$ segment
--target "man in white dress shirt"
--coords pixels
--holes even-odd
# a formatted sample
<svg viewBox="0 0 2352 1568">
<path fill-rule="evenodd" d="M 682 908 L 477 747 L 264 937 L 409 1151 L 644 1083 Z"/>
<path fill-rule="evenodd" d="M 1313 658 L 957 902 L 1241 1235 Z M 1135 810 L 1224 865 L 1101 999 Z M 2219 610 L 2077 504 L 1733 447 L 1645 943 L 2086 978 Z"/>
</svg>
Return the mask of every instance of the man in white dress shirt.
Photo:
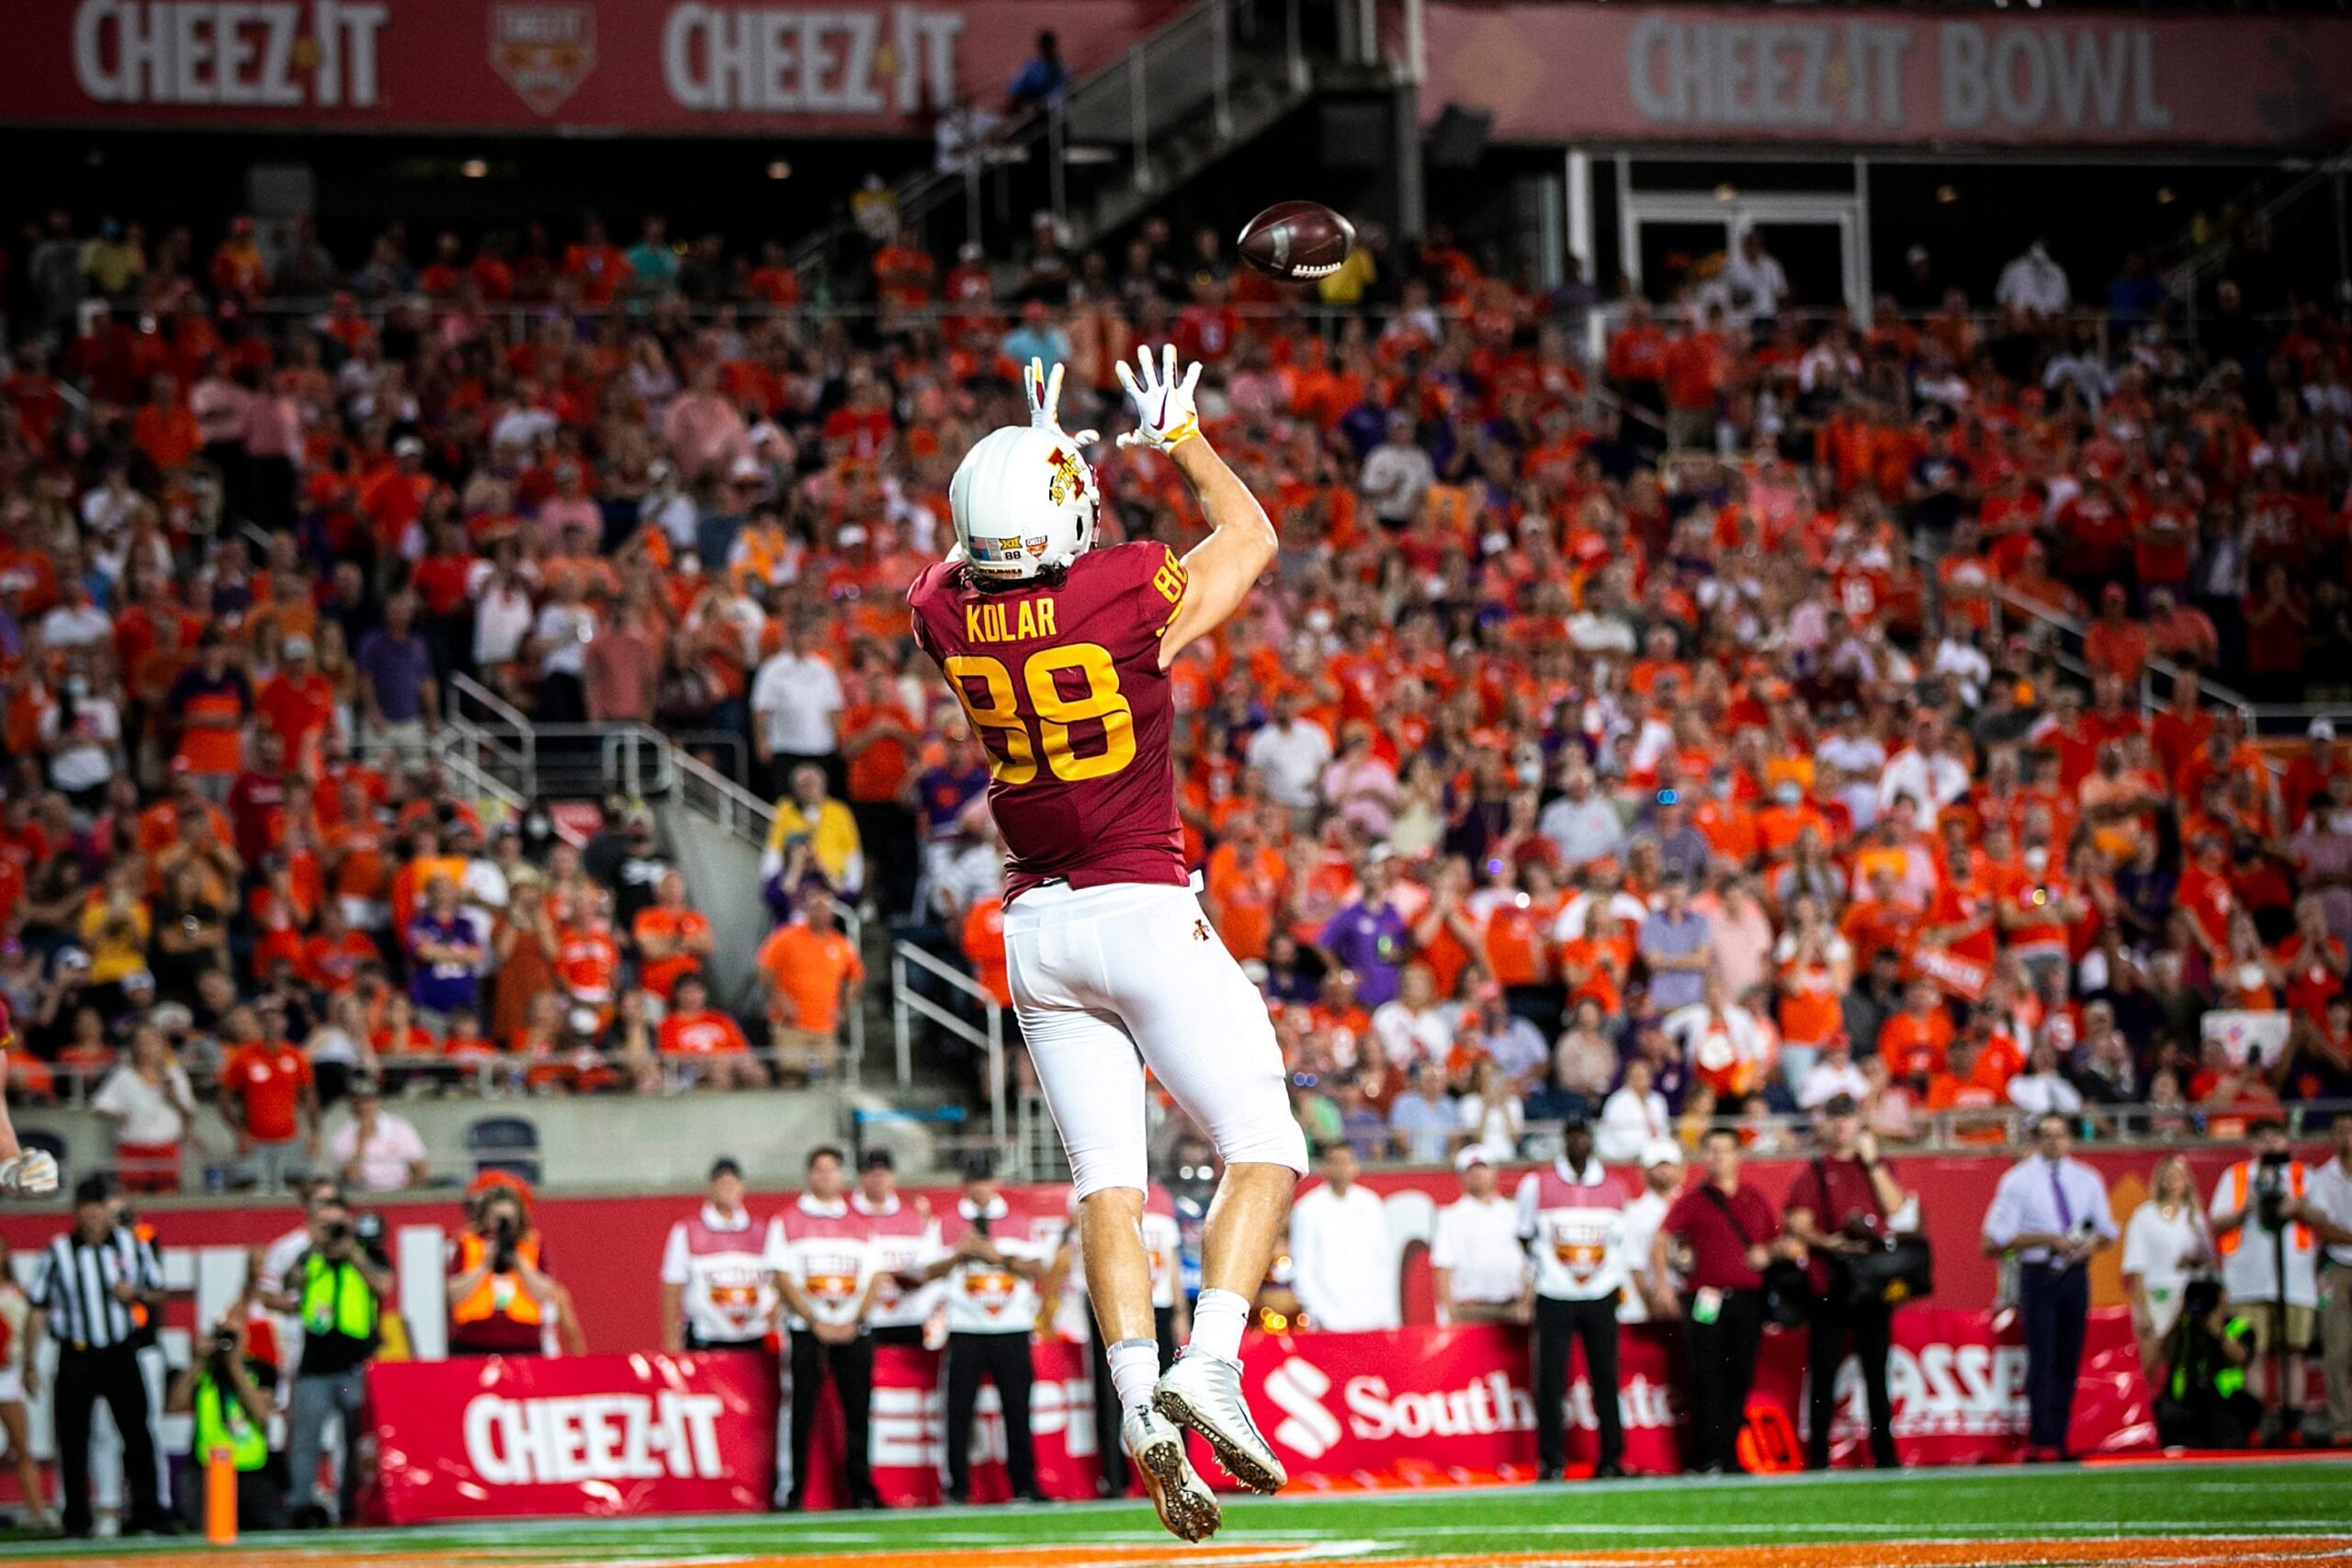
<svg viewBox="0 0 2352 1568">
<path fill-rule="evenodd" d="M 1300 1196 L 1294 1205 L 1289 1230 L 1294 1290 L 1312 1328 L 1334 1333 L 1393 1329 L 1401 1325 L 1397 1257 L 1380 1197 L 1357 1183 L 1358 1162 L 1352 1147 L 1342 1140 L 1328 1145 L 1322 1156 L 1323 1184 Z"/>
<path fill-rule="evenodd" d="M 1524 1323 L 1529 1314 L 1527 1258 L 1518 1236 L 1518 1205 L 1500 1195 L 1492 1151 L 1476 1145 L 1460 1151 L 1455 1159 L 1463 1197 L 1437 1213 L 1430 1247 L 1440 1323 Z"/>
<path fill-rule="evenodd" d="M 2019 1312 L 2025 1330 L 2030 1426 L 2027 1461 L 2064 1459 L 2088 1307 L 2087 1261 L 2119 1238 L 2105 1181 L 2092 1167 L 2071 1158 L 2071 1125 L 2063 1116 L 2044 1115 L 2034 1125 L 2035 1152 L 2003 1175 L 1983 1224 L 1983 1244 L 1987 1256 L 2015 1255 L 2018 1264 Z"/>
</svg>

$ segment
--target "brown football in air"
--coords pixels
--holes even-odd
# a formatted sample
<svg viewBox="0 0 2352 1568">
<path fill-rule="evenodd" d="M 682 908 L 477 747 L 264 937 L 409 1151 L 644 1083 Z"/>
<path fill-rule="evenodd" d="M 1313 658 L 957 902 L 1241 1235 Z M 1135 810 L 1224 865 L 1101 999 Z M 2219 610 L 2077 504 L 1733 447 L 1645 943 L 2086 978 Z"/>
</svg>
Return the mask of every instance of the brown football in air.
<svg viewBox="0 0 2352 1568">
<path fill-rule="evenodd" d="M 1261 211 L 1246 225 L 1238 237 L 1238 249 L 1241 258 L 1257 271 L 1284 281 L 1306 282 L 1326 276 L 1338 270 L 1354 246 L 1355 233 L 1351 223 L 1335 209 L 1313 201 L 1296 200 L 1279 203 Z"/>
</svg>

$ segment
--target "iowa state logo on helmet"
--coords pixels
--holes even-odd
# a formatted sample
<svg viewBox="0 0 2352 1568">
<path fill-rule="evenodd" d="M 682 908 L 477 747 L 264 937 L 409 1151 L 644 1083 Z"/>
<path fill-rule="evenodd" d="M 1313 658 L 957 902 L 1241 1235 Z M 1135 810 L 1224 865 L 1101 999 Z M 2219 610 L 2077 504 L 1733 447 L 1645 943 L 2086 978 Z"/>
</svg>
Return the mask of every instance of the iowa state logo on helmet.
<svg viewBox="0 0 2352 1568">
<path fill-rule="evenodd" d="M 1083 493 L 1091 493 L 1094 489 L 1091 472 L 1074 449 L 1057 446 L 1050 451 L 1046 459 L 1050 471 L 1048 489 L 1049 499 L 1055 505 L 1067 505 Z"/>
<path fill-rule="evenodd" d="M 595 64 L 594 8 L 583 4 L 495 5 L 490 12 L 490 60 L 501 77 L 540 116 L 549 116 L 578 89 Z"/>
</svg>

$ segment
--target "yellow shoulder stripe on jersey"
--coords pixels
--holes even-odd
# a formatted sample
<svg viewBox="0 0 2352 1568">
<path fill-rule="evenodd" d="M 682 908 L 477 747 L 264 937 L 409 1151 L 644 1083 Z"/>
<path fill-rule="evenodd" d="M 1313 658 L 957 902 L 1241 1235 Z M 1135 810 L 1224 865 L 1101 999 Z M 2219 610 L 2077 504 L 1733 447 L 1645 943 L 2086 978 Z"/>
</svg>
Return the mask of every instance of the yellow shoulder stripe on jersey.
<svg viewBox="0 0 2352 1568">
<path fill-rule="evenodd" d="M 1180 612 L 1187 591 L 1189 579 L 1184 567 L 1170 548 L 1164 547 L 1164 560 L 1154 572 L 1152 585 L 1170 606 L 1170 615 L 1154 632 L 1155 636 L 1163 635 Z"/>
</svg>

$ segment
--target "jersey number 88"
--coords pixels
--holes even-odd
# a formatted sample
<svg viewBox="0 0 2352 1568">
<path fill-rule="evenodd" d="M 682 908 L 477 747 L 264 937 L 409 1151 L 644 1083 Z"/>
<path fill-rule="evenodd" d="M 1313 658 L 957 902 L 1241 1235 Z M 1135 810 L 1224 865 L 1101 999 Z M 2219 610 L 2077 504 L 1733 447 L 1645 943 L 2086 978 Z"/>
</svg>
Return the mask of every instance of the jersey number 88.
<svg viewBox="0 0 2352 1568">
<path fill-rule="evenodd" d="M 998 783 L 1013 787 L 1035 780 L 1040 749 L 1054 778 L 1069 784 L 1112 775 L 1130 765 L 1136 753 L 1131 705 L 1120 691 L 1117 671 L 1109 651 L 1097 643 L 1080 643 L 1046 649 L 1031 656 L 1023 665 L 1020 690 L 1004 662 L 989 655 L 966 654 L 948 657 L 943 665 L 972 725 L 980 732 L 995 731 L 1001 739 L 1002 752 L 988 747 L 991 774 Z M 1100 751 L 1081 756 L 1071 748 L 1070 727 L 1089 721 L 1100 722 L 1104 744 Z M 1084 675 L 1087 692 L 1080 697 L 1067 697 L 1056 677 L 1064 671 Z M 986 702 L 975 701 L 976 685 Z"/>
</svg>

